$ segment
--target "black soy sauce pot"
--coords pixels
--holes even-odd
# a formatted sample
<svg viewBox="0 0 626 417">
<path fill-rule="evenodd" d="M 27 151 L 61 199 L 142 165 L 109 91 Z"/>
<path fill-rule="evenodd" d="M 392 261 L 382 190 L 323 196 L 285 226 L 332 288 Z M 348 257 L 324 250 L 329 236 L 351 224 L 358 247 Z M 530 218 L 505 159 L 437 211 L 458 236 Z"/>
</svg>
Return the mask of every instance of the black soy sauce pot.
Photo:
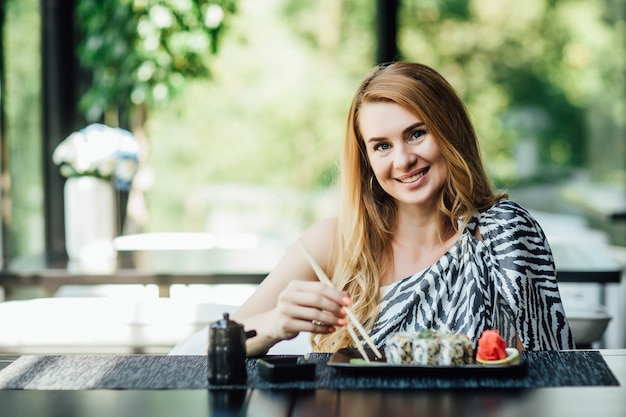
<svg viewBox="0 0 626 417">
<path fill-rule="evenodd" d="M 246 332 L 241 324 L 229 319 L 229 313 L 224 313 L 223 318 L 211 324 L 209 328 L 208 355 L 208 383 L 215 385 L 226 385 L 245 384 L 247 380 L 246 362 L 246 340 L 251 337 L 256 336 L 256 330 Z"/>
</svg>

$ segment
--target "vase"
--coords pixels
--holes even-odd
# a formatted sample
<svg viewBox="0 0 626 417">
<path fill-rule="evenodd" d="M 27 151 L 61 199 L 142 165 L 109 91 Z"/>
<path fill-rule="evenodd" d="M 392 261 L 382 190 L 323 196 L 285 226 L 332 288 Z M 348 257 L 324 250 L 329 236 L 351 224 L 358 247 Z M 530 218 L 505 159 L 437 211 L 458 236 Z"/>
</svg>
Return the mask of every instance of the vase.
<svg viewBox="0 0 626 417">
<path fill-rule="evenodd" d="M 65 229 L 65 240 L 68 259 L 68 269 L 73 272 L 103 273 L 112 272 L 116 266 L 117 255 L 114 249 L 113 240 L 116 234 L 117 218 L 115 189 L 111 181 L 89 176 L 73 177 L 67 179 L 64 187 Z"/>
</svg>

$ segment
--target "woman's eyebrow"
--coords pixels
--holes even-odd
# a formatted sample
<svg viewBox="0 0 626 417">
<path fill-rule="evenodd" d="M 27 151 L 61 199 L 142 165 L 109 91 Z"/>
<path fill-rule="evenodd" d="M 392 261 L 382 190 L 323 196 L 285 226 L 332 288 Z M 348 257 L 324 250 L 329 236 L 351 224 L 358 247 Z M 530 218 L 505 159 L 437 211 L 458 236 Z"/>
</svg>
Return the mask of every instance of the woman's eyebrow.
<svg viewBox="0 0 626 417">
<path fill-rule="evenodd" d="M 373 137 L 366 140 L 366 143 L 379 142 L 387 140 L 387 138 L 383 137 Z"/>
<path fill-rule="evenodd" d="M 417 122 L 413 124 L 404 129 L 403 133 L 405 134 L 405 135 L 410 133 L 417 128 L 422 127 L 426 124 L 423 122 Z"/>
<path fill-rule="evenodd" d="M 425 125 L 425 123 L 423 122 L 417 122 L 405 128 L 402 132 L 403 136 L 405 136 L 409 134 L 416 129 Z M 366 140 L 366 143 L 376 142 L 380 142 L 388 139 L 385 137 L 371 137 Z"/>
</svg>

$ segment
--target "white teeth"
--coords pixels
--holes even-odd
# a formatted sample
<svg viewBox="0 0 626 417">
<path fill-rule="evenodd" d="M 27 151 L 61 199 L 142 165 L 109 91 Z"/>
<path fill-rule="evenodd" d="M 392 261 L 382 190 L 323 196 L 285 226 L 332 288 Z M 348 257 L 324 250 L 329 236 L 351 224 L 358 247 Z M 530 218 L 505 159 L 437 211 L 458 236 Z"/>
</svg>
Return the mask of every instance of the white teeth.
<svg viewBox="0 0 626 417">
<path fill-rule="evenodd" d="M 424 171 L 421 172 L 415 175 L 404 179 L 400 179 L 401 182 L 404 183 L 410 183 L 415 181 L 422 177 L 425 173 Z"/>
</svg>

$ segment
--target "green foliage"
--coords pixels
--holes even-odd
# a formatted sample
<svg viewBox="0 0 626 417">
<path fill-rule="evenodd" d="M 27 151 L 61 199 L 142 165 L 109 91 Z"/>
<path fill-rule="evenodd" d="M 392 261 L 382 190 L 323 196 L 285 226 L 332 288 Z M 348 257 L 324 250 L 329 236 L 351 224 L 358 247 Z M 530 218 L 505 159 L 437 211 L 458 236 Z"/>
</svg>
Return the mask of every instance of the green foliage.
<svg viewBox="0 0 626 417">
<path fill-rule="evenodd" d="M 373 65 L 376 37 L 374 22 L 376 1 L 369 0 L 285 0 L 282 5 L 282 11 L 279 17 L 281 21 L 290 31 L 292 35 L 303 41 L 303 46 L 308 47 L 311 53 L 324 55 L 330 57 L 338 63 L 343 64 L 346 71 L 355 71 L 355 75 L 362 76 L 362 58 L 369 60 Z"/>
<path fill-rule="evenodd" d="M 191 213 L 203 209 L 198 202 L 206 185 L 227 182 L 276 187 L 276 194 L 281 188 L 318 191 L 335 185 L 348 108 L 355 89 L 364 72 L 374 63 L 375 37 L 370 29 L 373 21 L 374 3 L 367 0 L 350 1 L 248 0 L 243 2 L 221 46 L 220 54 L 212 61 L 213 79 L 193 81 L 182 95 L 164 107 L 153 111 L 147 125 L 151 148 L 150 162 L 157 168 L 154 186 L 147 195 L 151 209 L 150 227 L 154 230 L 201 230 L 205 225 L 184 223 L 192 217 Z M 290 4 L 298 7 L 298 13 L 292 14 L 285 8 Z"/>
<path fill-rule="evenodd" d="M 202 188 L 211 183 L 243 183 L 277 187 L 287 187 L 318 191 L 335 184 L 349 103 L 362 76 L 374 63 L 376 40 L 374 20 L 376 2 L 369 0 L 243 0 L 221 45 L 220 53 L 212 62 L 213 80 L 194 80 L 180 97 L 152 113 L 147 128 L 151 149 L 150 159 L 157 177 L 147 196 L 151 210 L 151 230 L 201 230 L 206 225 L 190 221 L 192 213 L 201 212 Z M 617 111 L 624 98 L 618 75 L 623 44 L 619 37 L 620 12 L 609 14 L 604 8 L 619 0 L 597 2 L 526 0 L 476 0 L 466 1 L 406 0 L 401 2 L 399 42 L 404 58 L 432 65 L 443 73 L 464 97 L 478 131 L 483 152 L 492 177 L 506 187 L 520 180 L 520 165 L 514 157 L 521 141 L 528 139 L 537 140 L 541 172 L 525 181 L 547 181 L 573 168 L 593 164 L 594 153 L 607 146 L 614 148 L 594 158 L 606 161 L 623 158 L 624 150 L 614 147 L 619 135 L 608 135 L 607 125 L 623 123 L 623 112 Z M 596 164 L 615 172 L 616 162 Z M 607 123 L 591 110 L 614 118 Z"/>
<path fill-rule="evenodd" d="M 41 253 L 44 249 L 43 222 L 43 194 L 41 142 L 41 115 L 39 111 L 41 100 L 41 48 L 39 30 L 41 26 L 38 11 L 40 5 L 38 0 L 10 0 L 4 2 L 4 35 L 3 54 L 5 83 L 0 87 L 5 101 L 3 124 L 7 148 L 3 167 L 9 174 L 3 178 L 3 190 L 9 193 L 2 195 L 3 219 L 7 226 L 5 240 L 8 244 L 5 249 L 9 259 Z"/>
<path fill-rule="evenodd" d="M 518 169 L 512 157 L 519 142 L 527 138 L 537 142 L 539 153 L 539 161 L 543 167 L 583 167 L 594 157 L 591 143 L 601 140 L 588 124 L 590 107 L 601 104 L 609 108 L 608 112 L 617 115 L 623 106 L 623 50 L 624 0 L 592 1 L 568 0 L 553 1 L 539 0 L 504 0 L 496 2 L 490 0 L 442 1 L 406 0 L 401 14 L 400 49 L 407 59 L 420 61 L 438 68 L 461 93 L 472 115 L 478 131 L 485 156 L 492 173 L 498 180 L 508 183 L 516 181 Z M 609 122 L 624 127 L 623 113 Z M 621 166 L 613 157 L 612 170 Z"/>
<path fill-rule="evenodd" d="M 236 11 L 236 0 L 79 0 L 76 11 L 76 18 L 81 26 L 82 36 L 78 51 L 79 61 L 91 76 L 91 86 L 81 99 L 80 106 L 88 121 L 98 120 L 106 110 L 120 106 L 128 107 L 143 105 L 149 107 L 166 102 L 182 88 L 186 78 L 209 77 L 208 55 L 217 53 L 219 37 L 225 26 L 226 19 Z"/>
</svg>

